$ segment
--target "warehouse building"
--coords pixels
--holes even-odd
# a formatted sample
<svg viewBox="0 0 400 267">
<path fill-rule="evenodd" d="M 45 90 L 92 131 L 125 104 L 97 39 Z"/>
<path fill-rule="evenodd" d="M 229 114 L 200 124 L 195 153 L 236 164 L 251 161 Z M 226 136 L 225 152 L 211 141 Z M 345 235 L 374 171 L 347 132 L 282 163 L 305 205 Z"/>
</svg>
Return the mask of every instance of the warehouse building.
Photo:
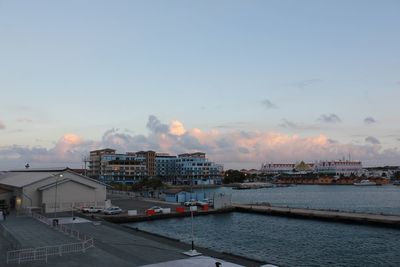
<svg viewBox="0 0 400 267">
<path fill-rule="evenodd" d="M 62 168 L 58 169 L 30 169 L 10 171 L 0 175 L 0 204 L 7 205 L 12 209 L 28 208 L 29 207 L 42 209 L 45 212 L 52 212 L 67 211 L 88 205 L 104 206 L 106 198 L 106 185 L 98 181 L 79 174 L 67 168 Z"/>
</svg>

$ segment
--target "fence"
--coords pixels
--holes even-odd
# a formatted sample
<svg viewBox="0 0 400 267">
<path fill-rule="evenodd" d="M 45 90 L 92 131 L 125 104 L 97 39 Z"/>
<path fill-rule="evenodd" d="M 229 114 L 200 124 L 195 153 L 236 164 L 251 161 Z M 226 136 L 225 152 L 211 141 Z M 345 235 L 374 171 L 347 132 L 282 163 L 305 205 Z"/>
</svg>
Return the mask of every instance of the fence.
<svg viewBox="0 0 400 267">
<path fill-rule="evenodd" d="M 47 262 L 48 256 L 58 255 L 61 256 L 65 254 L 80 252 L 85 252 L 89 248 L 94 247 L 93 237 L 83 242 L 65 244 L 59 245 L 25 249 L 10 251 L 7 252 L 7 263 L 16 263 L 14 262 L 20 263 L 41 260 L 43 260 Z"/>
<path fill-rule="evenodd" d="M 24 249 L 9 251 L 7 253 L 7 263 L 20 263 L 32 261 L 43 260 L 47 261 L 48 256 L 57 255 L 61 256 L 64 254 L 79 252 L 84 252 L 88 249 L 94 246 L 94 239 L 90 236 L 83 233 L 75 229 L 56 223 L 51 219 L 44 216 L 38 213 L 34 213 L 27 209 L 25 211 L 25 215 L 31 216 L 37 220 L 48 225 L 49 226 L 62 233 L 77 239 L 82 242 L 64 244 L 60 245 Z"/>
</svg>

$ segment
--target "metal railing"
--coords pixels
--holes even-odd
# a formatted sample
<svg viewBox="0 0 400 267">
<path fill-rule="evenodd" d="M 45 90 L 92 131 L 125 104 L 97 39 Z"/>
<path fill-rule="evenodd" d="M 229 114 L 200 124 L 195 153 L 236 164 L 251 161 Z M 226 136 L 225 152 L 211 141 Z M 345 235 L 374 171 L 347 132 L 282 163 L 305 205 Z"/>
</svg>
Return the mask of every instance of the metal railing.
<svg viewBox="0 0 400 267">
<path fill-rule="evenodd" d="M 7 263 L 20 263 L 41 260 L 43 260 L 47 262 L 48 256 L 58 255 L 61 256 L 65 254 L 80 252 L 84 252 L 88 249 L 94 246 L 93 237 L 83 242 L 65 244 L 53 246 L 49 246 L 36 248 L 32 248 L 10 251 L 7 252 Z"/>
<path fill-rule="evenodd" d="M 94 246 L 94 240 L 92 236 L 82 233 L 79 231 L 61 224 L 56 223 L 51 219 L 44 216 L 38 213 L 31 212 L 27 209 L 25 215 L 30 216 L 60 232 L 69 236 L 77 239 L 82 242 L 62 244 L 60 245 L 24 249 L 8 251 L 7 254 L 7 263 L 21 263 L 25 262 L 43 260 L 47 262 L 48 256 L 57 255 L 61 256 L 64 254 L 79 252 L 84 252 L 88 249 Z"/>
</svg>

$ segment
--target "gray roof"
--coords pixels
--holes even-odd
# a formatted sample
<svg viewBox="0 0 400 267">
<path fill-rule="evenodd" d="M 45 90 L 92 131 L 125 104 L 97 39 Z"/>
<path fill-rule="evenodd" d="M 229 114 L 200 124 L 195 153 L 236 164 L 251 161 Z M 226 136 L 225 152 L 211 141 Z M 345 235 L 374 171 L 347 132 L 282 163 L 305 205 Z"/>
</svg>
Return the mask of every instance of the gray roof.
<svg viewBox="0 0 400 267">
<path fill-rule="evenodd" d="M 97 180 L 79 174 L 67 168 L 68 169 L 42 169 L 30 170 L 28 169 L 11 171 L 0 175 L 0 185 L 5 185 L 20 188 L 37 182 L 48 178 L 54 176 L 59 175 L 67 172 L 102 185 L 107 186 L 107 185 Z"/>
<path fill-rule="evenodd" d="M 37 182 L 46 178 L 48 178 L 54 175 L 60 174 L 62 172 L 29 172 L 25 171 L 19 172 L 14 171 L 16 172 L 8 172 L 4 174 L 0 175 L 0 184 L 15 187 L 23 187 L 30 184 Z"/>
<path fill-rule="evenodd" d="M 58 182 L 54 182 L 50 184 L 43 186 L 37 189 L 40 191 L 45 190 L 46 190 L 50 188 L 57 186 L 55 185 L 59 186 L 65 183 L 70 182 L 76 183 L 90 188 L 95 189 L 95 187 L 89 185 L 73 180 L 66 178 L 68 179 L 64 179 Z"/>
</svg>

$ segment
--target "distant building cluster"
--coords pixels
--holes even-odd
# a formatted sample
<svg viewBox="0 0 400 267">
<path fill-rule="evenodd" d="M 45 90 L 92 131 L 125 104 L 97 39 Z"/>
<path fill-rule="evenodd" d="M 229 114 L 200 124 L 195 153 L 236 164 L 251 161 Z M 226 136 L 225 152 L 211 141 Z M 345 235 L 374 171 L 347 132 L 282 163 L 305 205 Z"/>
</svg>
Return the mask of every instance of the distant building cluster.
<svg viewBox="0 0 400 267">
<path fill-rule="evenodd" d="M 159 177 L 164 182 L 174 184 L 190 184 L 193 180 L 193 184 L 220 184 L 223 174 L 223 165 L 212 162 L 207 159 L 205 153 L 198 152 L 194 153 L 186 153 L 175 156 L 164 153 L 158 153 L 152 151 L 127 152 L 124 154 L 118 154 L 115 149 L 105 149 L 90 151 L 88 176 L 107 183 L 117 183 L 132 184 L 146 177 Z"/>
<path fill-rule="evenodd" d="M 320 161 L 313 163 L 307 163 L 301 162 L 296 164 L 286 163 L 266 163 L 262 165 L 260 172 L 266 174 L 278 174 L 298 172 L 310 172 L 320 174 L 329 174 L 339 176 L 343 176 L 347 177 L 353 175 L 359 176 L 363 173 L 363 169 L 362 162 L 358 161 L 342 160 L 336 160 L 332 161 Z"/>
</svg>

